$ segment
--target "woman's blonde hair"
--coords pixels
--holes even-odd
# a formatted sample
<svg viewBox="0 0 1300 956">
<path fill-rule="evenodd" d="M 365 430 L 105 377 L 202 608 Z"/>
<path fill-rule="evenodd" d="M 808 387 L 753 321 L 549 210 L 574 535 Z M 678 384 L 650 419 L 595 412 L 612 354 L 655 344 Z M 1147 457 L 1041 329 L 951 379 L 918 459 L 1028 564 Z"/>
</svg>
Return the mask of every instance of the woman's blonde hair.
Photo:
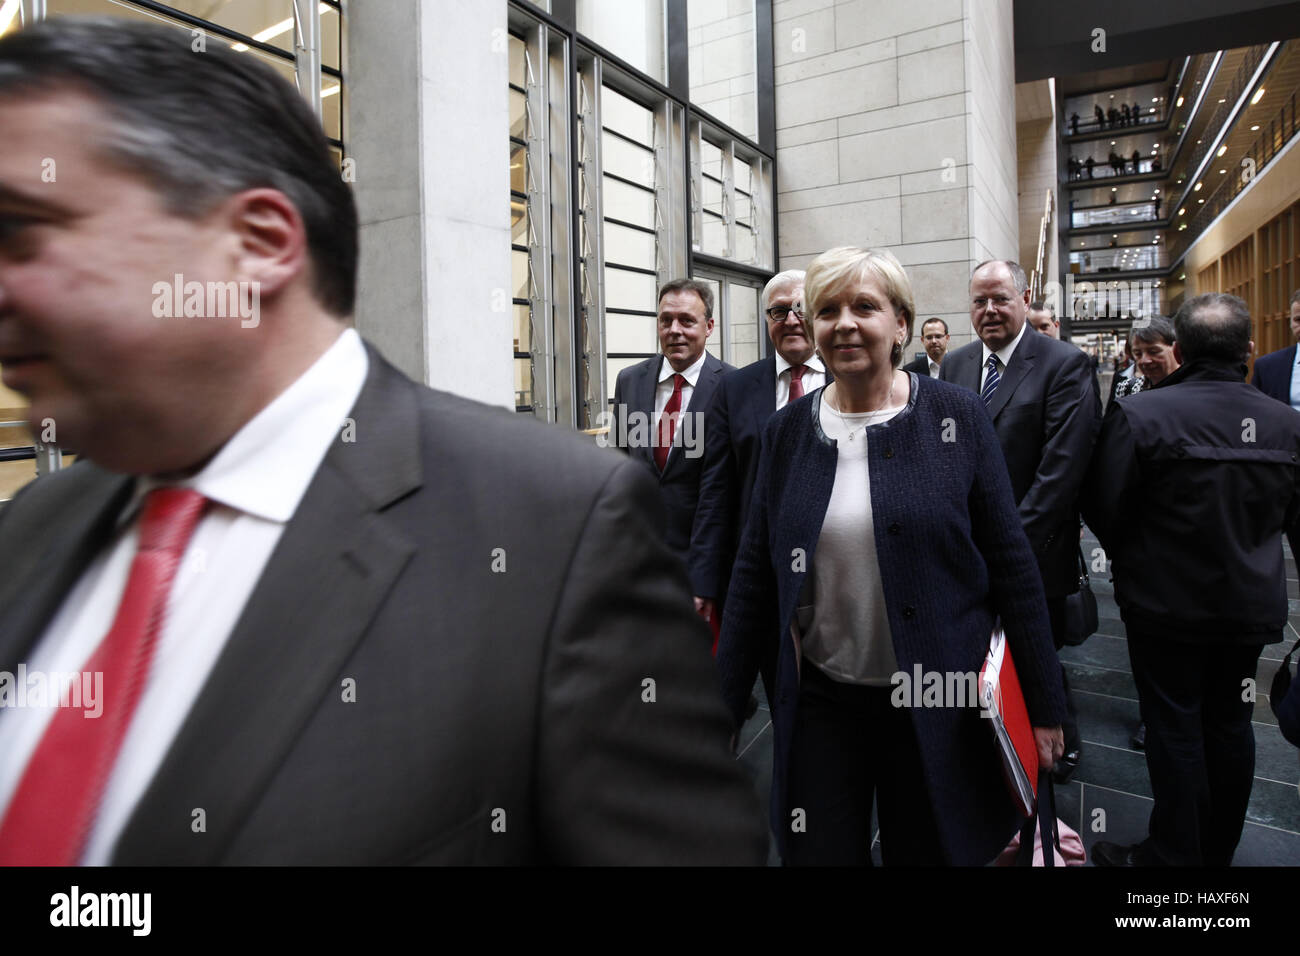
<svg viewBox="0 0 1300 956">
<path fill-rule="evenodd" d="M 895 311 L 906 318 L 906 334 L 902 347 L 894 352 L 894 367 L 901 365 L 904 352 L 913 339 L 915 312 L 912 288 L 906 272 L 893 254 L 887 250 L 874 250 L 857 247 L 837 247 L 821 254 L 808 266 L 804 280 L 805 332 L 809 341 L 813 343 L 813 319 L 824 305 L 869 277 L 880 284 Z"/>
</svg>

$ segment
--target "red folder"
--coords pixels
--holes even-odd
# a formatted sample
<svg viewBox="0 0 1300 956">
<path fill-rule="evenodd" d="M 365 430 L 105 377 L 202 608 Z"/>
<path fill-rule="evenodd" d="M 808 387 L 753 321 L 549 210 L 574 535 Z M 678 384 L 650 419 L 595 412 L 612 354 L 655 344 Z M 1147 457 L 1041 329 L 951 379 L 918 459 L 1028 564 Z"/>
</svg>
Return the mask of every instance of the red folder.
<svg viewBox="0 0 1300 956">
<path fill-rule="evenodd" d="M 987 656 L 979 677 L 981 716 L 989 720 L 1000 755 L 1008 789 L 1021 814 L 1027 817 L 1034 813 L 1037 797 L 1036 792 L 1039 770 L 1037 745 L 1018 677 L 1003 631 L 1000 627 L 993 631 Z"/>
</svg>

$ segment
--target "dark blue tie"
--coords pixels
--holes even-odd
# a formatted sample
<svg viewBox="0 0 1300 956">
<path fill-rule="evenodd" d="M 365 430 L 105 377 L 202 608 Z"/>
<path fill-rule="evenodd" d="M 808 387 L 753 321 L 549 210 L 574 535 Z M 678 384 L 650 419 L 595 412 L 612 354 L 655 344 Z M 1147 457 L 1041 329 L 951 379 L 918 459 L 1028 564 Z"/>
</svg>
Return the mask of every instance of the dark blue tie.
<svg viewBox="0 0 1300 956">
<path fill-rule="evenodd" d="M 987 407 L 991 401 L 993 395 L 1000 381 L 1000 374 L 998 369 L 999 361 L 995 354 L 990 354 L 987 364 L 988 371 L 981 395 L 983 400 Z"/>
</svg>

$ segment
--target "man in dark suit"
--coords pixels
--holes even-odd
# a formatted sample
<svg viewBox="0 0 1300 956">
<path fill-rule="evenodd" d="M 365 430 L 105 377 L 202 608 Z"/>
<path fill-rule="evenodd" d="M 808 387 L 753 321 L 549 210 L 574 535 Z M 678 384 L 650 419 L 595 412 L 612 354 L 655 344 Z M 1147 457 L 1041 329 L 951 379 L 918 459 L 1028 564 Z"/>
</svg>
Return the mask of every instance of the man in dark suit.
<svg viewBox="0 0 1300 956">
<path fill-rule="evenodd" d="M 1243 380 L 1250 348 L 1251 321 L 1244 301 L 1234 296 L 1212 293 L 1188 300 L 1175 318 L 1175 354 L 1183 366 L 1140 395 L 1119 399 L 1106 416 L 1083 494 L 1084 514 L 1112 560 L 1115 594 L 1127 629 L 1129 653 L 1147 732 L 1145 749 L 1154 798 L 1147 839 L 1133 847 L 1103 842 L 1094 846 L 1094 859 L 1101 865 L 1229 866 L 1241 834 L 1253 783 L 1255 683 L 1262 646 L 1281 641 L 1289 613 L 1279 534 L 1300 517 L 1300 416 L 1262 395 Z"/>
<path fill-rule="evenodd" d="M 1099 389 L 1087 355 L 1080 349 L 1028 329 L 1029 285 L 1023 269 L 1015 262 L 994 260 L 978 265 L 970 281 L 972 327 L 980 339 L 952 353 L 941 366 L 940 379 L 970 388 L 983 396 L 1000 441 L 1023 525 L 1034 551 L 1046 593 L 1054 640 L 1058 649 L 1064 644 L 1066 596 L 1078 591 L 1079 512 L 1077 502 L 1083 474 L 1101 423 Z M 1059 782 L 1067 779 L 1077 766 L 1082 746 L 1067 683 L 1070 717 L 1064 725 L 1066 751 L 1055 770 Z"/>
<path fill-rule="evenodd" d="M 706 283 L 692 279 L 676 279 L 665 284 L 659 291 L 657 318 L 661 353 L 619 372 L 614 397 L 614 435 L 616 446 L 644 465 L 658 482 L 666 513 L 664 535 L 670 549 L 686 563 L 697 505 L 704 460 L 705 415 L 723 374 L 735 369 L 706 352 L 706 343 L 714 328 L 712 289 Z"/>
<path fill-rule="evenodd" d="M 1300 377 L 1297 373 L 1297 344 L 1289 346 L 1255 359 L 1252 384 L 1266 394 L 1300 411 Z M 1296 290 L 1290 300 L 1290 328 L 1295 339 L 1300 343 L 1300 290 Z M 1300 563 L 1300 528 L 1285 531 L 1294 559 Z"/>
<path fill-rule="evenodd" d="M 318 122 L 299 94 L 261 61 L 214 44 L 196 56 L 188 31 L 107 19 L 59 18 L 0 40 L 0 363 L 5 383 L 30 398 L 32 421 L 57 421 L 58 440 L 81 453 L 75 466 L 32 482 L 0 512 L 0 680 L 12 694 L 14 674 L 94 677 L 97 700 L 0 709 L 0 863 L 263 864 L 762 862 L 767 844 L 751 787 L 726 751 L 730 729 L 681 569 L 659 538 L 660 502 L 641 468 L 559 432 L 411 382 L 349 328 L 356 282 L 357 212 Z M 204 285 L 228 283 L 240 293 L 238 316 L 204 305 Z M 40 180 L 43 156 L 58 157 L 57 182 Z"/>
<path fill-rule="evenodd" d="M 1298 345 L 1294 344 L 1255 359 L 1252 384 L 1268 395 L 1300 411 L 1300 377 L 1296 373 Z M 1290 328 L 1296 340 L 1300 343 L 1300 290 L 1295 290 L 1290 301 Z"/>
<path fill-rule="evenodd" d="M 926 354 L 902 366 L 902 371 L 915 372 L 919 375 L 928 375 L 933 378 L 938 378 L 941 365 L 947 352 L 949 339 L 948 327 L 943 319 L 935 317 L 924 322 L 922 328 L 922 338 Z"/>
<path fill-rule="evenodd" d="M 688 566 L 698 612 L 707 619 L 719 619 L 738 545 L 748 511 L 757 467 L 761 432 L 767 420 L 778 409 L 826 384 L 826 370 L 807 335 L 802 312 L 803 270 L 788 270 L 773 277 L 765 286 L 762 297 L 773 354 L 723 377 L 705 419 L 705 451 L 699 498 L 690 545 Z"/>
</svg>

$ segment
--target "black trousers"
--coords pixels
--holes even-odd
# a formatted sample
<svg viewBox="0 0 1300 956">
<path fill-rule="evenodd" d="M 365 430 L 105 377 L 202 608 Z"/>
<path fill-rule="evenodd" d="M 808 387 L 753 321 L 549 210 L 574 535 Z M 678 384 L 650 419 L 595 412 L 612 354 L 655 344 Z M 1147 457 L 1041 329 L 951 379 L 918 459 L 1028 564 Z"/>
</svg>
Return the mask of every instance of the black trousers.
<svg viewBox="0 0 1300 956">
<path fill-rule="evenodd" d="M 939 844 L 909 710 L 890 705 L 892 687 L 874 688 L 836 682 L 805 658 L 788 772 L 789 807 L 803 811 L 803 829 L 789 832 L 785 862 L 789 866 L 843 865 L 871 866 L 873 796 L 878 806 L 882 858 L 885 865 L 946 865 L 946 858 Z"/>
<path fill-rule="evenodd" d="M 1064 749 L 1066 753 L 1079 750 L 1081 746 L 1081 737 L 1078 727 L 1076 706 L 1064 667 L 1060 664 L 1061 670 L 1061 678 L 1065 694 L 1067 707 L 1067 717 L 1062 722 L 1064 741 Z M 1066 627 L 1066 597 L 1047 598 L 1047 604 L 1054 645 L 1058 652 L 1064 646 L 1064 638 Z"/>
<path fill-rule="evenodd" d="M 1245 679 L 1254 680 L 1262 646 L 1233 644 L 1204 645 L 1183 643 L 1151 636 L 1129 627 L 1128 647 L 1143 718 L 1147 726 L 1146 757 L 1154 797 L 1147 848 L 1158 863 L 1185 866 L 1229 866 L 1241 835 L 1253 782 L 1255 744 L 1251 720 L 1254 703 L 1243 699 Z"/>
</svg>

